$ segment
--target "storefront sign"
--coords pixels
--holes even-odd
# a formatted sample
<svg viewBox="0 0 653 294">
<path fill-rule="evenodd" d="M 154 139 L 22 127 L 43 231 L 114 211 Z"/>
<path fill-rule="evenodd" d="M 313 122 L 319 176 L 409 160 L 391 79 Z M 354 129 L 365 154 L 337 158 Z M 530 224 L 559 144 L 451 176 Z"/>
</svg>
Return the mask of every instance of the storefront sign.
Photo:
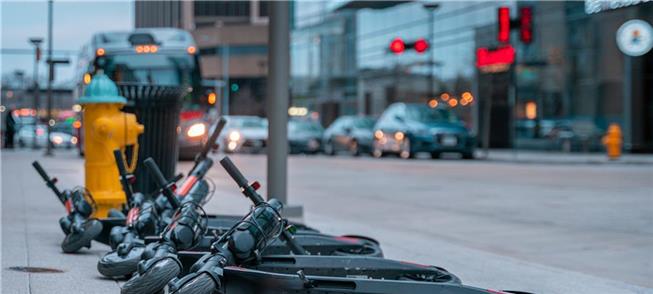
<svg viewBox="0 0 653 294">
<path fill-rule="evenodd" d="M 625 23 L 618 29 L 616 39 L 619 49 L 625 54 L 631 56 L 640 56 L 649 52 L 653 46 L 653 29 L 650 24 L 643 20 L 633 19 L 635 20 L 630 20 Z"/>
<path fill-rule="evenodd" d="M 514 63 L 515 59 L 515 51 L 512 46 L 508 45 L 494 50 L 486 48 L 478 48 L 476 52 L 476 66 L 480 71 L 485 73 L 494 72 L 501 72 L 509 70 L 510 65 Z"/>
</svg>

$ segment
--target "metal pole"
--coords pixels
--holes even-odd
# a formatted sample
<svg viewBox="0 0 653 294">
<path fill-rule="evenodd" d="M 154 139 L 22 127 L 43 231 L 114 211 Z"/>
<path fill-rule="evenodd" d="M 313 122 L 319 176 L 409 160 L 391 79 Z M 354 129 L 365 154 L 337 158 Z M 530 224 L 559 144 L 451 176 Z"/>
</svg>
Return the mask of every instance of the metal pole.
<svg viewBox="0 0 653 294">
<path fill-rule="evenodd" d="M 53 37 L 52 28 L 53 30 L 53 0 L 49 0 L 48 3 L 48 63 L 49 69 L 47 91 L 47 125 L 46 148 L 45 156 L 52 156 L 53 154 L 52 147 L 49 140 L 52 128 L 50 121 L 52 120 L 52 85 L 54 73 L 54 67 L 52 55 Z"/>
<path fill-rule="evenodd" d="M 268 63 L 269 61 L 267 104 L 267 112 L 269 123 L 267 171 L 268 197 L 274 197 L 287 204 L 287 155 L 288 151 L 287 130 L 289 90 L 289 1 L 274 1 L 270 4 Z"/>
<path fill-rule="evenodd" d="M 624 146 L 624 150 L 630 151 L 632 144 L 632 126 L 631 122 L 632 112 L 632 57 L 625 55 L 624 58 L 624 87 L 623 118 L 623 130 Z"/>
<path fill-rule="evenodd" d="M 229 46 L 224 43 L 222 53 L 222 74 L 224 82 L 222 100 L 222 111 L 221 115 L 229 115 L 230 92 L 229 69 Z"/>
<path fill-rule="evenodd" d="M 34 75 L 34 80 L 33 87 L 34 85 L 33 107 L 35 111 L 34 129 L 34 133 L 32 145 L 32 149 L 38 149 L 37 140 L 38 113 L 40 95 L 40 87 L 38 81 L 38 65 L 40 58 L 40 40 L 33 39 L 32 42 L 35 46 L 35 52 Z"/>
<path fill-rule="evenodd" d="M 434 85 L 434 81 L 435 73 L 434 75 L 435 67 L 435 48 L 434 39 L 435 41 L 434 32 L 434 9 L 432 9 L 428 11 L 430 12 L 429 31 L 430 43 L 429 41 L 430 52 L 429 73 L 429 85 L 427 93 L 433 97 L 435 96 Z"/>
</svg>

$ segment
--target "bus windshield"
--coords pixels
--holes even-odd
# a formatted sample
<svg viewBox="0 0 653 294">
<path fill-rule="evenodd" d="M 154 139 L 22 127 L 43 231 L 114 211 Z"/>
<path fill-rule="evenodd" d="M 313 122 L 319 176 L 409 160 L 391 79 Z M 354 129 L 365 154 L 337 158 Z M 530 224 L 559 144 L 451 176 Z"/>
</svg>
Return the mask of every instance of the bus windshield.
<svg viewBox="0 0 653 294">
<path fill-rule="evenodd" d="M 111 77 L 116 82 L 139 83 L 174 86 L 182 86 L 180 85 L 194 86 L 198 83 L 199 76 L 195 73 L 196 67 L 193 56 L 186 54 L 173 55 L 165 54 L 130 54 L 126 55 L 118 55 L 108 56 L 105 58 L 106 62 L 104 66 L 105 73 Z"/>
</svg>

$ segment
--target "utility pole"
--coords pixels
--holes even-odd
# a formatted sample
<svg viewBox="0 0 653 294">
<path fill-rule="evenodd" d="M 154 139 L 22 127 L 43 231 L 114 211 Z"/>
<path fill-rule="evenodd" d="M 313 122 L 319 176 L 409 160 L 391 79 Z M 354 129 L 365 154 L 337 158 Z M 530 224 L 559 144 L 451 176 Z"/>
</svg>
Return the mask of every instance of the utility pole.
<svg viewBox="0 0 653 294">
<path fill-rule="evenodd" d="M 53 154 L 51 143 L 49 138 L 51 133 L 52 127 L 52 122 L 51 124 L 52 116 L 52 84 L 54 76 L 54 65 L 52 61 L 53 32 L 52 34 L 53 26 L 53 0 L 49 0 L 48 3 L 48 61 L 49 70 L 47 89 L 47 123 L 46 146 L 46 156 L 52 156 Z"/>
<path fill-rule="evenodd" d="M 38 81 L 38 67 L 41 56 L 41 50 L 40 45 L 43 41 L 42 38 L 30 38 L 29 40 L 31 44 L 33 44 L 35 48 L 35 58 L 33 76 L 33 87 L 34 91 L 33 102 L 33 108 L 35 112 L 34 125 L 34 132 L 32 148 L 34 149 L 38 149 L 37 140 L 38 111 L 39 106 L 39 102 L 40 88 Z"/>
<path fill-rule="evenodd" d="M 289 95 L 289 68 L 290 64 L 289 49 L 290 38 L 289 13 L 289 1 L 271 1 L 270 6 L 269 32 L 268 45 L 268 87 L 266 103 L 269 122 L 267 173 L 268 197 L 274 197 L 286 204 L 288 203 L 287 188 L 287 159 L 288 149 L 287 130 Z M 291 207 L 287 205 L 283 214 L 288 217 L 302 217 L 302 207 Z"/>
<path fill-rule="evenodd" d="M 429 13 L 429 46 L 430 54 L 428 66 L 429 70 L 429 85 L 427 89 L 428 95 L 435 96 L 434 84 L 436 62 L 435 61 L 436 58 L 435 53 L 435 45 L 434 26 L 435 18 L 434 14 L 436 9 L 439 7 L 439 3 L 424 3 L 423 6 Z"/>
<path fill-rule="evenodd" d="M 222 102 L 221 100 L 222 108 L 221 115 L 229 115 L 230 93 L 229 67 L 229 57 L 230 59 L 229 52 L 229 44 L 224 44 L 222 48 L 221 61 L 222 59 L 222 75 L 224 83 L 222 97 Z"/>
</svg>

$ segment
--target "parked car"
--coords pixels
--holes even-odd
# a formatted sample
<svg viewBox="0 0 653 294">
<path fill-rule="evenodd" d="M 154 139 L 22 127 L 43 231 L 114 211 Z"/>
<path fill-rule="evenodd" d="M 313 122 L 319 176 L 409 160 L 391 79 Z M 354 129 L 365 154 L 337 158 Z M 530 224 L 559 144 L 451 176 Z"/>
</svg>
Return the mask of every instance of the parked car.
<svg viewBox="0 0 653 294">
<path fill-rule="evenodd" d="M 47 127 L 44 125 L 40 125 L 36 126 L 36 132 L 34 125 L 25 125 L 16 133 L 14 141 L 21 147 L 34 147 L 34 136 L 36 133 L 36 147 L 46 147 Z M 78 143 L 78 139 L 68 133 L 56 131 L 52 131 L 50 135 L 50 143 L 56 148 L 72 148 Z"/>
<path fill-rule="evenodd" d="M 324 150 L 326 154 L 333 155 L 340 151 L 348 151 L 352 156 L 357 156 L 363 153 L 370 153 L 372 150 L 373 134 L 373 130 L 375 122 L 375 118 L 364 116 L 342 116 L 331 124 L 324 133 L 323 140 Z"/>
<path fill-rule="evenodd" d="M 266 147 L 268 135 L 268 126 L 267 119 L 255 116 L 224 116 L 226 123 L 224 130 L 218 138 L 217 141 L 221 146 L 222 150 L 227 153 L 242 152 L 260 152 Z"/>
<path fill-rule="evenodd" d="M 324 131 L 324 129 L 319 122 L 305 119 L 290 119 L 288 123 L 288 131 L 289 153 L 293 154 L 298 153 L 307 153 L 314 154 L 321 151 L 321 141 Z"/>
<path fill-rule="evenodd" d="M 602 150 L 601 138 L 603 135 L 604 131 L 597 126 L 594 122 L 588 119 L 568 119 L 564 120 L 557 120 L 551 130 L 545 134 L 545 137 L 553 141 L 557 147 L 566 152 L 577 151 L 586 152 Z"/>
<path fill-rule="evenodd" d="M 380 157 L 387 153 L 394 153 L 403 158 L 413 158 L 418 152 L 429 152 L 432 158 L 439 158 L 442 152 L 451 152 L 460 153 L 464 159 L 472 159 L 474 154 L 475 139 L 463 124 L 447 106 L 442 105 L 432 108 L 425 104 L 394 103 L 386 109 L 374 127 L 373 156 Z"/>
</svg>

